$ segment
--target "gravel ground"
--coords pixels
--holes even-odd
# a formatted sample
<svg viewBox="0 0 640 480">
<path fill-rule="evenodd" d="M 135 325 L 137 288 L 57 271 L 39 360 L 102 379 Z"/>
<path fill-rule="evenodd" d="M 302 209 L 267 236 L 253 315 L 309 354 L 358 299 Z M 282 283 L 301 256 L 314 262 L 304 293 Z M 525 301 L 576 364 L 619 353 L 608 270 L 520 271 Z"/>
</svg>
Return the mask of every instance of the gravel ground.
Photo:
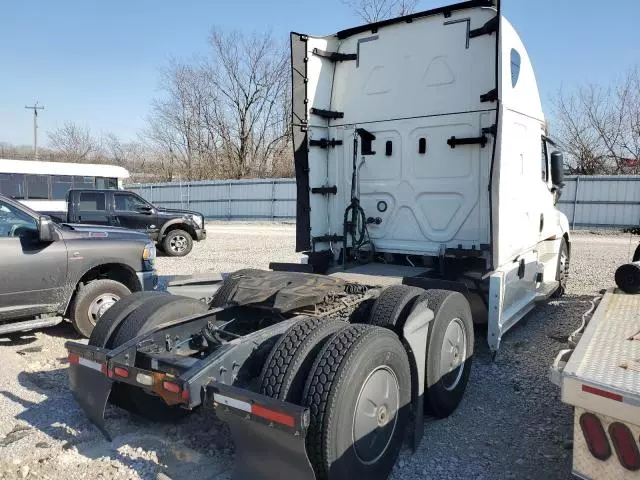
<svg viewBox="0 0 640 480">
<path fill-rule="evenodd" d="M 405 446 L 391 479 L 480 479 L 525 478 L 570 479 L 572 412 L 559 399 L 559 390 L 548 381 L 548 369 L 557 351 L 565 347 L 566 338 L 577 326 L 590 300 L 600 289 L 612 286 L 614 269 L 629 258 L 629 236 L 582 233 L 574 237 L 569 292 L 562 300 L 542 304 L 505 337 L 494 363 L 485 342 L 486 329 L 476 331 L 476 351 L 470 382 L 464 399 L 458 410 L 447 420 L 427 420 L 424 440 L 415 455 Z M 234 447 L 226 427 L 210 415 L 198 412 L 178 424 L 163 425 L 140 419 L 114 407 L 107 409 L 107 426 L 114 439 L 110 443 L 89 423 L 75 402 L 67 386 L 65 340 L 78 338 L 68 324 L 54 328 L 0 339 L 3 363 L 0 372 L 0 478 L 86 479 L 156 479 L 161 471 L 175 480 L 193 478 L 230 480 L 234 461 Z M 183 259 L 158 258 L 158 268 L 162 274 L 230 271 L 248 266 L 265 268 L 270 261 L 298 261 L 298 255 L 294 253 L 294 226 L 285 224 L 219 222 L 208 224 L 208 241 L 196 245 L 192 253 Z"/>
</svg>

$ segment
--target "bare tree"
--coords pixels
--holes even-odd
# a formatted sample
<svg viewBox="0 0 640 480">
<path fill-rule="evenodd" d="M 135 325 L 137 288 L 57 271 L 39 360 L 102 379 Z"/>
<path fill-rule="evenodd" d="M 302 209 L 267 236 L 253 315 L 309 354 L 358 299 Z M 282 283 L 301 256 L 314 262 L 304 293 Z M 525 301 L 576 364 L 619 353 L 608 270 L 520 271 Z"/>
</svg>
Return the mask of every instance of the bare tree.
<svg viewBox="0 0 640 480">
<path fill-rule="evenodd" d="M 241 178 L 253 172 L 259 176 L 264 175 L 279 149 L 289 136 L 289 119 L 286 101 L 289 86 L 288 61 L 284 45 L 279 43 L 269 34 L 257 34 L 246 36 L 238 32 L 224 33 L 219 30 L 213 30 L 211 37 L 212 56 L 207 71 L 212 87 L 211 91 L 214 117 L 220 138 L 222 150 L 229 163 L 230 175 L 235 178 Z"/>
<path fill-rule="evenodd" d="M 210 38 L 211 50 L 210 59 L 197 62 L 173 62 L 164 72 L 161 87 L 164 95 L 154 101 L 144 137 L 155 150 L 163 152 L 166 163 L 173 170 L 183 173 L 186 179 L 209 178 L 240 178 L 252 175 L 265 176 L 276 170 L 285 171 L 279 163 L 291 163 L 290 147 L 290 109 L 288 59 L 285 48 L 269 34 L 246 36 L 237 32 L 225 33 L 215 29 Z"/>
<path fill-rule="evenodd" d="M 607 87 L 596 85 L 583 86 L 570 93 L 560 91 L 554 100 L 557 126 L 556 134 L 567 154 L 567 167 L 573 173 L 589 175 L 598 174 L 640 174 L 640 70 L 636 69 L 632 70 L 622 79 Z"/>
<path fill-rule="evenodd" d="M 414 12 L 419 0 L 341 0 L 341 2 L 347 6 L 366 23 L 372 23 L 397 16 L 402 16 L 410 14 Z"/>
<path fill-rule="evenodd" d="M 100 145 L 97 139 L 92 136 L 89 128 L 81 126 L 72 122 L 66 122 L 63 126 L 47 134 L 52 148 L 59 151 L 66 161 L 77 162 L 81 162 L 90 160 L 92 156 L 99 153 Z"/>
</svg>

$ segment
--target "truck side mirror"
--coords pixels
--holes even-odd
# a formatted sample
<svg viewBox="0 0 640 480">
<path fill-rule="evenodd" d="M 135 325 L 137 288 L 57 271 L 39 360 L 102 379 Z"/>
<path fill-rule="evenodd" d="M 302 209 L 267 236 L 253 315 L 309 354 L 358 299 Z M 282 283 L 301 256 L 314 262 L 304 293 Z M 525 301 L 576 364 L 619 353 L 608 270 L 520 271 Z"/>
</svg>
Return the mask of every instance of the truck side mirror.
<svg viewBox="0 0 640 480">
<path fill-rule="evenodd" d="M 154 213 L 154 207 L 153 207 L 150 205 L 142 205 L 138 207 L 137 210 L 139 213 L 152 214 Z"/>
<path fill-rule="evenodd" d="M 551 155 L 551 176 L 552 184 L 557 187 L 561 188 L 565 186 L 564 179 L 564 169 L 563 154 L 558 151 L 554 151 Z"/>
<path fill-rule="evenodd" d="M 52 221 L 49 216 L 40 216 L 38 222 L 38 237 L 41 242 L 52 242 L 58 239 L 55 233 L 55 229 Z"/>
</svg>

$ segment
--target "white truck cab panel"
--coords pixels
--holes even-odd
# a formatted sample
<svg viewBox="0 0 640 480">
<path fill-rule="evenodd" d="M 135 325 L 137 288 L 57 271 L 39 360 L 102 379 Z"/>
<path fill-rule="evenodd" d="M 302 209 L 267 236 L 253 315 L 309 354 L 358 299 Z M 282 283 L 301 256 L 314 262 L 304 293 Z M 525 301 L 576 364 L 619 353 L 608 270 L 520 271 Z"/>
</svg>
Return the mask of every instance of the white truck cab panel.
<svg viewBox="0 0 640 480">
<path fill-rule="evenodd" d="M 495 2 L 479 0 L 413 15 L 410 20 L 394 19 L 370 28 L 363 26 L 321 38 L 292 33 L 293 125 L 298 192 L 297 250 L 328 253 L 338 264 L 358 255 L 361 233 L 369 261 L 421 263 L 446 278 L 454 275 L 448 265 L 468 265 L 468 270 L 456 273 L 486 282 L 490 348 L 497 350 L 502 334 L 532 308 L 534 301 L 555 291 L 558 256 L 563 238 L 568 239 L 568 221 L 555 207 L 558 189 L 551 177 L 550 154 L 555 148 L 545 134 L 545 122 L 532 63 L 515 29 L 500 13 Z M 347 208 L 351 205 L 359 213 L 356 221 Z"/>
</svg>

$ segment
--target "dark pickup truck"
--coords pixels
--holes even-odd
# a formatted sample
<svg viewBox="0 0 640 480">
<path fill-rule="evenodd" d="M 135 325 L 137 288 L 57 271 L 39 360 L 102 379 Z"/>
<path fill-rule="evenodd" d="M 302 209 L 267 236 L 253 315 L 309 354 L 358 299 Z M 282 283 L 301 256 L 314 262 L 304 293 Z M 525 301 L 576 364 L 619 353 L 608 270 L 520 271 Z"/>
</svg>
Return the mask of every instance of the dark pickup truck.
<svg viewBox="0 0 640 480">
<path fill-rule="evenodd" d="M 56 222 L 78 223 L 122 227 L 146 233 L 157 244 L 158 248 L 170 256 L 182 257 L 186 255 L 192 250 L 194 241 L 204 240 L 206 236 L 203 215 L 195 211 L 158 208 L 133 192 L 118 190 L 70 189 L 67 195 L 67 210 L 66 217 L 59 212 L 45 212 Z"/>
<path fill-rule="evenodd" d="M 67 317 L 80 334 L 88 337 L 103 313 L 117 301 L 132 292 L 157 289 L 158 281 L 154 266 L 155 246 L 146 235 L 128 229 L 105 226 L 66 224 L 57 225 L 48 217 L 35 212 L 22 204 L 0 195 L 0 335 L 55 325 Z"/>
</svg>

